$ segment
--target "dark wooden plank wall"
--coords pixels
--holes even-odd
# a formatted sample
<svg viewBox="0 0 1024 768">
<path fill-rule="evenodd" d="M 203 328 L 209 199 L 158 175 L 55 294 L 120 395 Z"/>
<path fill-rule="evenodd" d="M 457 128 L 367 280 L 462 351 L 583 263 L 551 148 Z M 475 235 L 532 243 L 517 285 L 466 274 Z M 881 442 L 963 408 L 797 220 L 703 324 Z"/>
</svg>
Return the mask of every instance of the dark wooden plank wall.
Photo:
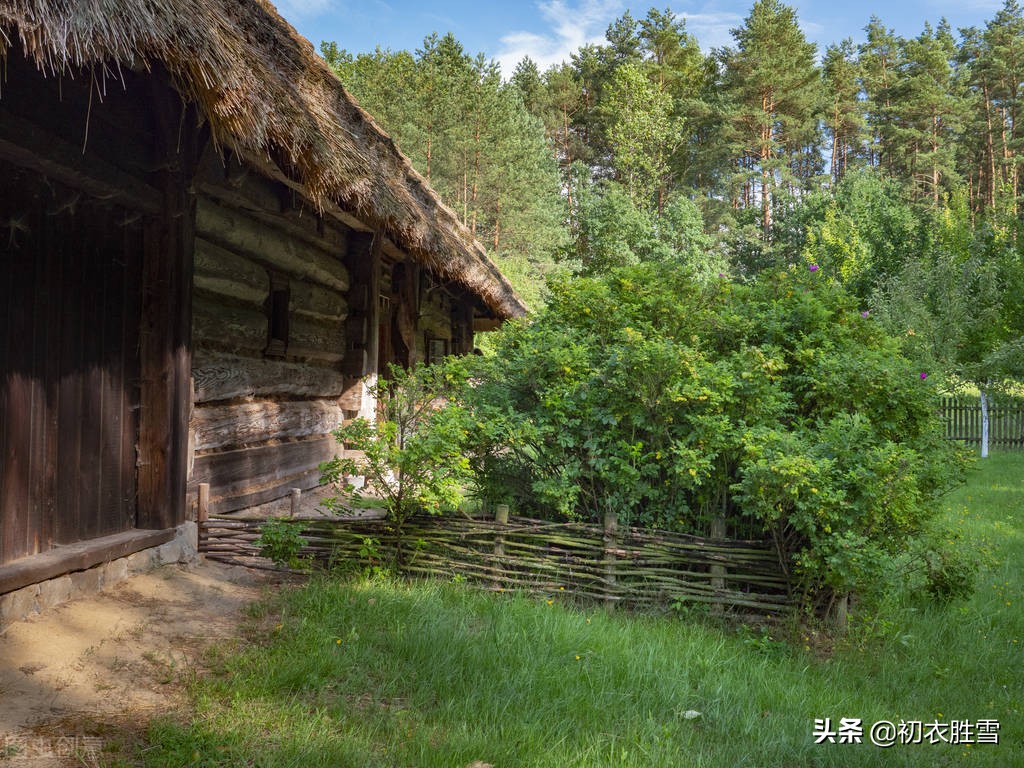
<svg viewBox="0 0 1024 768">
<path fill-rule="evenodd" d="M 165 529 L 184 521 L 190 375 L 191 222 L 190 173 L 202 139 L 195 113 L 184 106 L 159 67 L 141 74 L 126 69 L 110 80 L 112 70 L 43 76 L 14 49 L 6 57 L 0 108 L 0 346 L 0 564 L 62 544 L 88 540 L 136 527 Z"/>
<path fill-rule="evenodd" d="M 124 222 L 131 217 L 122 209 L 86 198 L 64 185 L 0 163 L 0 174 L 10 182 L 0 189 L 0 217 L 8 222 L 7 232 L 0 233 L 0 273 L 8 278 L 0 283 L 0 305 L 4 310 L 0 348 L 0 564 L 49 549 L 55 544 L 68 543 L 125 530 L 135 525 L 136 499 L 134 446 L 138 429 L 138 334 L 141 228 Z M 12 237 L 10 219 L 23 223 Z"/>
</svg>

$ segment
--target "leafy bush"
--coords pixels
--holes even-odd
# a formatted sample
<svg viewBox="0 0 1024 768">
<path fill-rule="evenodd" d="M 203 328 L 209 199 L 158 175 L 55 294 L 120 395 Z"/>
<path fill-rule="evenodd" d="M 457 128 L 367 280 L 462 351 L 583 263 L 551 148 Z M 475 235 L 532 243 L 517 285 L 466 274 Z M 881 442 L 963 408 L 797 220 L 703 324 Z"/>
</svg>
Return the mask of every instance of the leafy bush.
<svg viewBox="0 0 1024 768">
<path fill-rule="evenodd" d="M 964 458 L 942 435 L 937 413 L 937 373 L 920 369 L 901 355 L 898 344 L 814 265 L 778 270 L 744 286 L 721 279 L 704 286 L 680 272 L 642 265 L 552 286 L 550 304 L 531 321 L 508 326 L 497 338 L 494 355 L 479 360 L 462 397 L 471 419 L 470 459 L 485 498 L 508 502 L 537 514 L 599 521 L 608 509 L 630 524 L 704 531 L 711 520 L 722 517 L 735 529 L 759 531 L 775 540 L 781 557 L 812 585 L 843 591 L 866 586 L 936 511 L 935 497 L 961 480 Z"/>
<path fill-rule="evenodd" d="M 462 407 L 445 399 L 445 394 L 457 382 L 464 381 L 466 375 L 455 359 L 446 364 L 422 365 L 409 372 L 393 366 L 390 381 L 381 379 L 370 389 L 379 404 L 375 423 L 359 417 L 335 431 L 336 438 L 347 449 L 345 454 L 320 466 L 324 481 L 338 483 L 351 476 L 363 476 L 366 480 L 369 492 L 382 498 L 390 520 L 399 525 L 415 513 L 455 509 L 463 498 L 463 489 L 469 478 L 469 466 L 463 452 L 466 432 Z M 344 490 L 358 500 L 368 495 L 348 483 Z M 336 498 L 325 501 L 327 508 L 339 509 L 343 502 Z"/>
<path fill-rule="evenodd" d="M 277 566 L 299 570 L 305 570 L 309 565 L 309 558 L 301 557 L 301 550 L 307 544 L 302 534 L 306 527 L 304 522 L 280 518 L 273 518 L 260 526 L 260 535 L 254 542 L 259 549 L 260 555 L 273 561 Z"/>
</svg>

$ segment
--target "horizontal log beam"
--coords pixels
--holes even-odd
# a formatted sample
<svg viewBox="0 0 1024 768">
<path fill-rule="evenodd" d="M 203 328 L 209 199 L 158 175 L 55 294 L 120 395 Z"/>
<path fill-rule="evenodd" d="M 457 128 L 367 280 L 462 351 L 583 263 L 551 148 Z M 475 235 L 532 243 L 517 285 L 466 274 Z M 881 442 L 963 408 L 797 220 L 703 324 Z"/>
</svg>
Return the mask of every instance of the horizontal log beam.
<svg viewBox="0 0 1024 768">
<path fill-rule="evenodd" d="M 344 319 L 326 319 L 297 315 L 292 317 L 289 333 L 288 354 L 297 356 L 301 355 L 317 357 L 339 363 L 344 357 L 344 350 L 346 326 Z"/>
<path fill-rule="evenodd" d="M 290 308 L 295 315 L 307 317 L 314 320 L 335 321 L 344 321 L 348 315 L 349 309 L 345 294 L 322 286 L 303 281 L 290 281 Z"/>
<path fill-rule="evenodd" d="M 0 595 L 5 593 L 66 574 L 87 569 L 102 563 L 121 558 L 139 551 L 160 545 L 172 540 L 177 533 L 174 529 L 161 530 L 132 530 L 77 543 L 59 546 L 45 553 L 24 558 L 0 567 Z"/>
<path fill-rule="evenodd" d="M 224 248 L 245 256 L 270 269 L 284 272 L 293 277 L 324 285 L 343 293 L 349 290 L 350 281 L 348 273 L 340 257 L 291 237 L 254 219 L 247 213 L 227 207 L 208 197 L 199 196 L 197 204 L 196 229 L 199 236 Z"/>
<path fill-rule="evenodd" d="M 268 486 L 215 499 L 210 502 L 210 511 L 214 514 L 227 514 L 274 501 L 288 496 L 293 488 L 297 488 L 305 491 L 319 486 L 321 474 L 317 468 L 296 475 L 290 476 Z"/>
<path fill-rule="evenodd" d="M 193 297 L 193 342 L 198 349 L 206 348 L 249 356 L 261 356 L 268 343 L 268 321 L 264 312 L 256 306 L 224 301 L 202 290 L 196 290 Z"/>
<path fill-rule="evenodd" d="M 345 249 L 345 241 L 339 230 L 332 230 L 336 237 L 329 239 L 321 236 L 318 232 L 316 213 L 307 212 L 305 216 L 291 215 L 264 207 L 241 191 L 206 181 L 196 183 L 197 190 L 202 194 L 214 199 L 228 207 L 242 211 L 263 224 L 278 230 L 286 236 L 299 239 L 312 247 L 317 248 L 329 253 L 334 252 L 343 253 Z"/>
<path fill-rule="evenodd" d="M 342 412 L 336 401 L 326 400 L 308 401 L 260 401 L 218 406 L 199 407 L 194 410 L 191 426 L 194 434 L 195 450 L 199 453 L 213 449 L 232 448 L 266 442 L 273 439 L 287 439 L 329 434 L 341 424 Z"/>
<path fill-rule="evenodd" d="M 342 447 L 332 437 L 315 439 L 272 445 L 267 445 L 197 456 L 194 463 L 191 484 L 197 488 L 200 483 L 210 483 L 211 503 L 226 496 L 236 496 L 261 490 L 311 471 L 317 470 L 320 463 L 334 457 Z"/>
<path fill-rule="evenodd" d="M 42 127 L 0 108 L 0 159 L 39 173 L 96 198 L 108 200 L 126 208 L 154 215 L 160 213 L 163 207 L 163 196 L 146 182 L 68 144 Z"/>
<path fill-rule="evenodd" d="M 195 286 L 209 292 L 243 300 L 261 307 L 267 299 L 270 289 L 270 279 L 266 268 L 245 257 L 197 236 L 195 256 Z"/>
<path fill-rule="evenodd" d="M 346 383 L 342 374 L 335 370 L 266 359 L 256 359 L 242 356 L 208 352 L 195 355 L 193 367 L 193 377 L 195 385 L 195 400 L 197 404 L 247 397 L 293 396 L 311 398 L 338 398 L 346 391 Z"/>
</svg>

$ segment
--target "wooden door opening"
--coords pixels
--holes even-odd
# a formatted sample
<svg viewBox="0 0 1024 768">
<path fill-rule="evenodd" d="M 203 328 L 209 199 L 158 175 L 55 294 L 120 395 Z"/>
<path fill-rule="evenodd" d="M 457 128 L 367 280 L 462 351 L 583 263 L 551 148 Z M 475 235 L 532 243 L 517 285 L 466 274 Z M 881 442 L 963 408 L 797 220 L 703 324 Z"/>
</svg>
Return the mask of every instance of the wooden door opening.
<svg viewBox="0 0 1024 768">
<path fill-rule="evenodd" d="M 135 526 L 137 511 L 136 443 L 138 438 L 140 377 L 139 338 L 143 241 L 141 217 L 26 170 L 0 163 L 0 175 L 7 180 L 0 194 L 0 268 L 0 382 L 0 564 L 66 544 L 127 530 Z"/>
</svg>

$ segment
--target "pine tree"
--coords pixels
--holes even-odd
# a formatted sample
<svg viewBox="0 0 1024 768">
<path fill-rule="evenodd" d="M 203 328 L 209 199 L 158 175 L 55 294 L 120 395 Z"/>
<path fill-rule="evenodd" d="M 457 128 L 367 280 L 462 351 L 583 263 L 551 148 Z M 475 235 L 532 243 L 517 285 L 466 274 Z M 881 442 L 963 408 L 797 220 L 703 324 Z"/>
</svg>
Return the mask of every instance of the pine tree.
<svg viewBox="0 0 1024 768">
<path fill-rule="evenodd" d="M 958 68 L 966 85 L 966 113 L 964 126 L 958 148 L 958 165 L 961 175 L 967 182 L 970 207 L 973 212 L 980 212 L 994 206 L 1000 183 L 999 159 L 999 119 L 993 97 L 993 80 L 990 72 L 983 62 L 985 47 L 982 33 L 974 27 L 961 30 L 962 40 L 958 53 Z"/>
<path fill-rule="evenodd" d="M 958 180 L 955 160 L 956 146 L 955 139 L 962 125 L 966 104 L 954 65 L 956 45 L 948 26 L 944 23 L 934 30 L 926 22 L 924 31 L 916 38 L 903 41 L 901 48 L 899 78 L 891 88 L 892 100 L 890 107 L 892 122 L 890 149 L 893 173 L 906 182 L 914 198 L 938 207 L 944 191 L 948 191 Z"/>
<path fill-rule="evenodd" d="M 797 22 L 795 11 L 777 0 L 758 0 L 741 28 L 732 31 L 737 47 L 723 51 L 724 86 L 731 101 L 728 129 L 734 150 L 740 184 L 738 204 L 760 206 L 762 238 L 770 240 L 774 197 L 780 188 L 799 192 L 802 181 L 807 181 L 821 165 L 810 156 L 818 149 L 817 118 L 820 112 L 821 82 L 815 62 L 815 45 L 807 41 Z"/>
<path fill-rule="evenodd" d="M 869 164 L 891 170 L 892 119 L 891 112 L 893 100 L 892 92 L 898 76 L 900 40 L 892 29 L 886 29 L 878 16 L 873 16 L 866 28 L 867 41 L 860 46 L 859 62 L 862 76 L 862 87 L 867 99 L 867 121 L 870 133 L 869 152 Z"/>
<path fill-rule="evenodd" d="M 822 66 L 822 72 L 827 101 L 824 117 L 825 126 L 831 140 L 830 170 L 833 184 L 838 185 L 850 167 L 864 151 L 865 141 L 864 105 L 860 98 L 861 88 L 861 69 L 857 60 L 852 40 L 848 38 L 837 45 L 827 47 Z"/>
<path fill-rule="evenodd" d="M 700 89 L 703 57 L 696 39 L 686 31 L 685 21 L 675 16 L 671 9 L 660 11 L 652 8 L 644 19 L 639 22 L 639 37 L 642 52 L 647 63 L 649 75 L 658 85 L 660 89 L 671 94 L 674 100 L 681 101 L 696 96 Z"/>
<path fill-rule="evenodd" d="M 659 93 L 667 95 L 670 100 L 669 120 L 674 125 L 677 136 L 671 152 L 666 155 L 667 166 L 658 192 L 658 210 L 663 211 L 667 197 L 677 188 L 693 184 L 697 136 L 701 118 L 707 114 L 707 105 L 703 100 L 706 72 L 704 56 L 695 37 L 686 31 L 685 21 L 666 8 L 663 12 L 652 8 L 638 26 L 646 75 L 657 87 Z"/>
<path fill-rule="evenodd" d="M 545 88 L 538 65 L 527 55 L 516 66 L 510 79 L 510 83 L 518 90 L 526 109 L 536 116 L 541 118 L 545 105 Z"/>
<path fill-rule="evenodd" d="M 1007 0 L 1004 6 L 986 26 L 975 73 L 988 92 L 987 105 L 993 116 L 992 139 L 992 158 L 997 169 L 992 182 L 997 188 L 1001 185 L 1007 189 L 1015 213 L 1017 198 L 1022 194 L 1021 165 L 1024 161 L 1024 15 L 1017 0 Z M 990 196 L 995 203 L 995 188 Z"/>
</svg>

